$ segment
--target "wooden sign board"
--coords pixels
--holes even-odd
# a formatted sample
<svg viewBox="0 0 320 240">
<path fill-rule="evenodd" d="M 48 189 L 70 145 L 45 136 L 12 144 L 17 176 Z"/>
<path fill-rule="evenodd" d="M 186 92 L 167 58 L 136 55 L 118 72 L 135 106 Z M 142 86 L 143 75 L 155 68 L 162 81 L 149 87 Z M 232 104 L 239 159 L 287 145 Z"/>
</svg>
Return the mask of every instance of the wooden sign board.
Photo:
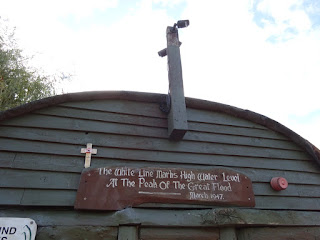
<svg viewBox="0 0 320 240">
<path fill-rule="evenodd" d="M 34 220 L 27 218 L 0 218 L 0 240 L 34 240 L 36 235 L 37 227 L 37 225 Z"/>
<path fill-rule="evenodd" d="M 251 181 L 247 176 L 228 169 L 215 169 L 207 170 L 154 168 L 105 167 L 85 171 L 82 174 L 75 204 L 75 209 L 108 210 L 119 210 L 128 207 L 136 206 L 145 203 L 174 203 L 197 204 L 222 205 L 242 206 L 251 207 L 255 206 L 255 201 Z"/>
</svg>

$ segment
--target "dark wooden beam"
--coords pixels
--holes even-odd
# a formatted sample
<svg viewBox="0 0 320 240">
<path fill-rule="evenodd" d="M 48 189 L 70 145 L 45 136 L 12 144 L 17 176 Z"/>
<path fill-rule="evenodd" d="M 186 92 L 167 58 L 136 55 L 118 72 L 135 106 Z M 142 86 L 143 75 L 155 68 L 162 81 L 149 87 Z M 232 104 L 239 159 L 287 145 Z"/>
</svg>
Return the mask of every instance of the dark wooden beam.
<svg viewBox="0 0 320 240">
<path fill-rule="evenodd" d="M 201 210 L 176 210 L 136 209 L 128 208 L 120 211 L 102 211 L 100 212 L 78 211 L 62 209 L 61 210 L 55 209 L 50 210 L 38 209 L 2 209 L 0 212 L 0 217 L 27 217 L 35 220 L 38 226 L 52 226 L 56 225 L 65 226 L 101 226 L 110 227 L 122 225 L 160 226 L 175 227 L 183 226 L 186 227 L 220 227 L 224 226 L 247 227 L 266 226 L 273 227 L 288 226 L 320 227 L 319 219 L 320 213 L 315 211 L 276 211 L 248 209 L 224 208 Z"/>
<path fill-rule="evenodd" d="M 184 136 L 188 129 L 187 119 L 186 106 L 183 86 L 182 71 L 180 52 L 180 46 L 181 44 L 178 37 L 178 30 L 173 27 L 167 27 L 167 49 L 168 67 L 169 83 L 169 87 L 171 102 L 171 109 L 168 116 L 168 132 L 170 139 L 177 140 L 181 140 Z"/>
</svg>

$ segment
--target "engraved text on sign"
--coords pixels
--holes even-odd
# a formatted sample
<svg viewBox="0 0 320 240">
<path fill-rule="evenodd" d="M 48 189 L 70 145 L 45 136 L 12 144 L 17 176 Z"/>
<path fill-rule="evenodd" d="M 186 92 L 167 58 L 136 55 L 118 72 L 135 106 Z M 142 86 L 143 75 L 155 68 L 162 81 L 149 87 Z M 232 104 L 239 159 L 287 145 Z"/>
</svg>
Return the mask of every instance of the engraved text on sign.
<svg viewBox="0 0 320 240">
<path fill-rule="evenodd" d="M 255 205 L 254 196 L 252 189 L 252 184 L 249 178 L 242 174 L 229 169 L 217 169 L 205 170 L 185 169 L 171 168 L 173 169 L 161 168 L 141 168 L 119 167 L 105 167 L 83 172 L 76 199 L 75 208 L 80 209 L 109 210 L 119 210 L 127 207 L 136 206 L 145 203 L 173 203 L 223 205 L 244 206 L 252 207 Z"/>
</svg>

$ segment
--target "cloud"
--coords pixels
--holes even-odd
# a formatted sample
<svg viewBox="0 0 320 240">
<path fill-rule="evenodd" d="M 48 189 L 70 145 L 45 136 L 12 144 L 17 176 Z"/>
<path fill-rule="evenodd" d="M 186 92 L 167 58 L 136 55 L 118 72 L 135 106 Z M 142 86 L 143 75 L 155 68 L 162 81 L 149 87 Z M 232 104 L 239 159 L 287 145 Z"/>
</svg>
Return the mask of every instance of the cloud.
<svg viewBox="0 0 320 240">
<path fill-rule="evenodd" d="M 158 57 L 157 52 L 165 47 L 166 42 L 165 37 L 165 30 L 167 22 L 174 22 L 174 20 L 167 15 L 165 11 L 160 9 L 154 10 L 150 1 L 142 1 L 128 14 L 118 21 L 112 24 L 107 26 L 100 24 L 93 26 L 88 29 L 83 29 L 76 32 L 73 37 L 73 42 L 72 53 L 76 68 L 76 76 L 75 81 L 78 83 L 76 87 L 73 83 L 69 89 L 76 91 L 82 91 L 85 83 L 90 79 L 91 84 L 86 85 L 86 90 L 127 90 L 136 91 L 167 92 L 168 86 L 166 67 L 166 59 L 162 59 Z"/>
<path fill-rule="evenodd" d="M 40 0 L 31 0 L 27 1 L 19 0 L 1 0 L 1 13 L 9 16 L 14 19 L 19 16 L 24 17 L 26 21 L 27 21 L 36 17 L 38 21 L 42 20 L 37 17 L 42 16 L 44 21 L 48 20 L 48 18 L 55 18 L 66 15 L 70 14 L 80 18 L 88 16 L 92 14 L 97 10 L 102 11 L 108 8 L 116 8 L 118 1 L 116 0 L 91 0 L 90 2 L 85 0 L 70 0 L 66 1 L 62 0 L 58 0 L 45 2 Z"/>
<path fill-rule="evenodd" d="M 302 127 L 295 124 L 288 117 L 291 113 L 300 114 L 306 114 L 320 108 L 320 104 L 317 98 L 317 88 L 320 75 L 319 69 L 320 59 L 319 31 L 313 28 L 306 12 L 302 9 L 299 0 L 294 3 L 298 6 L 294 9 L 291 1 L 260 1 L 257 7 L 261 13 L 273 20 L 266 19 L 266 23 L 264 27 L 257 25 L 254 15 L 258 13 L 251 8 L 255 5 L 251 2 L 237 1 L 197 1 L 197 3 L 190 2 L 185 14 L 190 16 L 191 23 L 189 28 L 184 31 L 181 50 L 183 57 L 183 67 L 186 95 L 225 103 L 258 112 L 270 117 L 286 125 L 304 136 L 314 139 L 316 138 L 311 131 L 304 132 Z M 279 40 L 272 42 L 267 40 L 272 36 L 276 36 Z M 312 124 L 314 129 L 319 128 L 315 120 Z"/>
<path fill-rule="evenodd" d="M 267 39 L 271 42 L 287 41 L 293 38 L 299 34 L 308 33 L 312 28 L 312 22 L 309 16 L 310 10 L 308 11 L 310 7 L 309 5 L 305 5 L 303 1 L 299 0 L 285 0 L 281 1 L 269 0 L 263 0 L 261 1 L 255 1 L 255 4 L 253 6 L 253 11 L 255 16 L 255 20 L 258 26 L 262 27 L 265 31 L 266 34 L 268 34 Z"/>
</svg>

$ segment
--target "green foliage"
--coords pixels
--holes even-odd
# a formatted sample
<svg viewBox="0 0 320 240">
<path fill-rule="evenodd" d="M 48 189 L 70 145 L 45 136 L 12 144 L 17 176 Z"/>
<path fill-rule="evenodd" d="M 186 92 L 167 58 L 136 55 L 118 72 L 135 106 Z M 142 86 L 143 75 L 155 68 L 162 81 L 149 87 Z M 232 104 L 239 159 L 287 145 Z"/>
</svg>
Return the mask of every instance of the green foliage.
<svg viewBox="0 0 320 240">
<path fill-rule="evenodd" d="M 14 36 L 14 29 L 9 29 L 7 22 L 0 17 L 0 111 L 6 110 L 20 105 L 26 103 L 46 97 L 55 95 L 55 90 L 54 86 L 57 80 L 57 77 L 40 74 L 40 71 L 34 68 L 28 66 L 30 58 L 23 56 L 22 51 L 17 46 Z"/>
</svg>

